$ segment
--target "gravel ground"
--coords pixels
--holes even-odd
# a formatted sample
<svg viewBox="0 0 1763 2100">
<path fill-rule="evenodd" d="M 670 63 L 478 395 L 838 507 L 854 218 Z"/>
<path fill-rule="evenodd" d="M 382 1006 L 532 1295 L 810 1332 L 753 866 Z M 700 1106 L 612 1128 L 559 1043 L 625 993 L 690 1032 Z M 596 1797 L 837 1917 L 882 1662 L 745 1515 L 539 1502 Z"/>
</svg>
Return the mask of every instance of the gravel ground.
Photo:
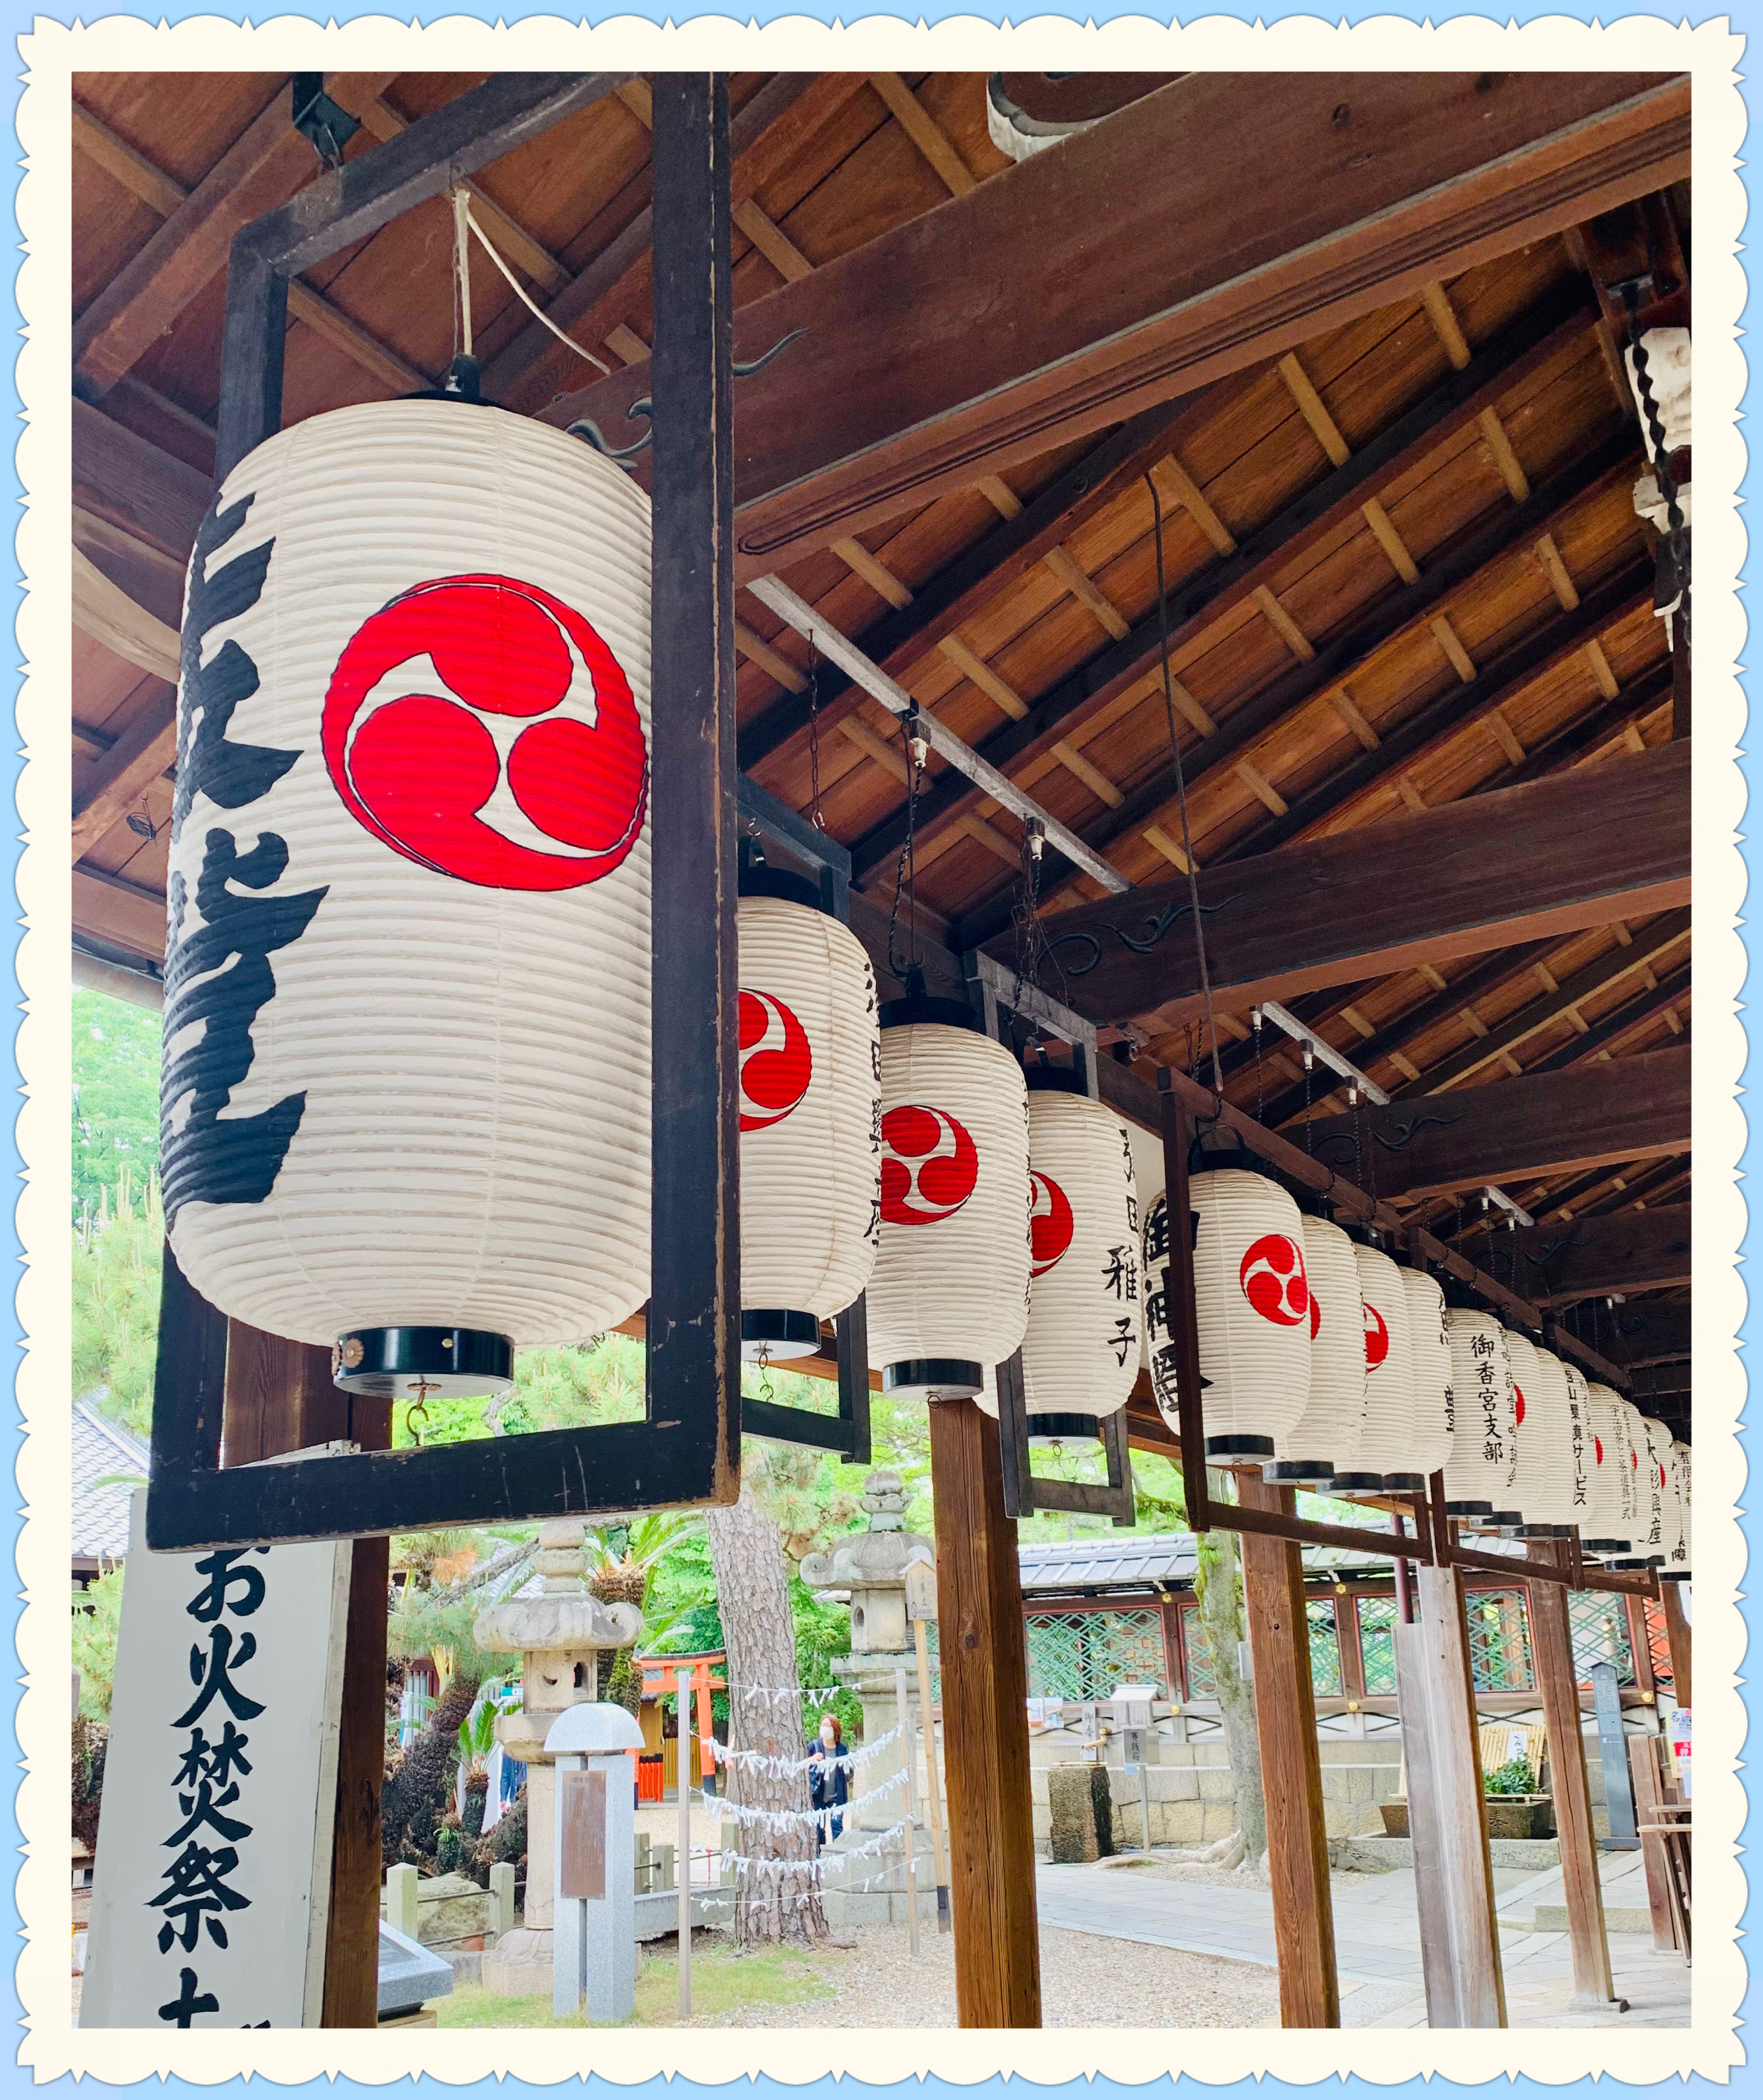
<svg viewBox="0 0 1763 2100">
<path fill-rule="evenodd" d="M 1256 1965 L 1148 1946 L 1134 1946 L 1127 1961 L 1119 1943 L 1089 1935 L 1044 1928 L 1041 1935 L 1044 2025 L 1049 2027 L 1247 2027 L 1278 2025 L 1278 1981 L 1274 1971 Z M 912 1954 L 904 1923 L 856 1928 L 854 1948 L 826 1947 L 812 1958 L 835 1996 L 806 2003 L 755 2006 L 719 2017 L 715 2025 L 740 2027 L 956 2027 L 952 1938 L 927 1926 L 921 1934 L 921 1955 Z"/>
</svg>

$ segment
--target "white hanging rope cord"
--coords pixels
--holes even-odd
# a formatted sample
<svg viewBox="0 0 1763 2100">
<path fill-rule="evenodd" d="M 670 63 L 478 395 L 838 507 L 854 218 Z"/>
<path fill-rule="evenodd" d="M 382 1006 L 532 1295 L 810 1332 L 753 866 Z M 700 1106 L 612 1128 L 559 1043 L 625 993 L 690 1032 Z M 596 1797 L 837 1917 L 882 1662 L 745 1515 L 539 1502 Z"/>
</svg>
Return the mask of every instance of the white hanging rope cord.
<svg viewBox="0 0 1763 2100">
<path fill-rule="evenodd" d="M 771 1688 L 753 1684 L 741 1688 L 746 1696 L 765 1698 L 773 1703 L 787 1703 L 798 1699 L 814 1701 L 816 1705 L 823 1705 L 838 1696 L 841 1687 L 789 1687 Z"/>
<path fill-rule="evenodd" d="M 906 1785 L 907 1774 L 903 1766 L 890 1777 L 873 1788 L 843 1802 L 806 1810 L 776 1810 L 747 1806 L 726 1799 L 718 1803 L 724 1814 L 733 1815 L 744 1828 L 753 1826 L 779 1832 L 824 1826 L 830 1816 L 850 1817 Z"/>
<path fill-rule="evenodd" d="M 518 298 L 539 322 L 560 342 L 577 355 L 594 364 L 602 374 L 610 375 L 611 368 L 563 330 L 532 301 L 471 210 L 469 192 L 462 188 L 453 192 L 456 213 L 462 227 L 467 224 Z M 469 324 L 466 336 L 466 351 L 471 351 Z"/>
<path fill-rule="evenodd" d="M 885 1746 L 898 1739 L 904 1732 L 898 1725 L 858 1750 L 841 1753 L 836 1756 L 806 1757 L 798 1760 L 756 1751 L 732 1748 L 712 1738 L 704 1739 L 704 1746 L 718 1762 L 778 1778 L 788 1777 L 813 1770 L 855 1770 L 879 1754 Z"/>
<path fill-rule="evenodd" d="M 473 322 L 469 269 L 469 195 L 462 186 L 453 192 L 455 226 L 455 263 L 463 355 L 473 355 Z"/>
</svg>

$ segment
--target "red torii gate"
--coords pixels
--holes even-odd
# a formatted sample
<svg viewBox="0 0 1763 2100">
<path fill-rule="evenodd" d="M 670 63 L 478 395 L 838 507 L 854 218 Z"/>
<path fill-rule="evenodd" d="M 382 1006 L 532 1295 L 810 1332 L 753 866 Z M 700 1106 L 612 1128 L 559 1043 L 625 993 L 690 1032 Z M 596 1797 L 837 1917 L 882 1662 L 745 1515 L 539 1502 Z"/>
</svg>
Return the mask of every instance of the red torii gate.
<svg viewBox="0 0 1763 2100">
<path fill-rule="evenodd" d="M 727 1675 L 713 1674 L 726 1670 L 726 1651 L 708 1651 L 700 1652 L 640 1657 L 636 1660 L 642 1672 L 642 1696 L 657 1699 L 674 1694 L 678 1688 L 678 1673 L 688 1665 L 692 1668 L 692 1688 L 694 1693 L 700 1779 L 713 1777 L 715 1766 L 703 1746 L 713 1735 L 711 1692 L 727 1689 Z M 682 1773 L 683 1784 L 688 1776 Z"/>
</svg>

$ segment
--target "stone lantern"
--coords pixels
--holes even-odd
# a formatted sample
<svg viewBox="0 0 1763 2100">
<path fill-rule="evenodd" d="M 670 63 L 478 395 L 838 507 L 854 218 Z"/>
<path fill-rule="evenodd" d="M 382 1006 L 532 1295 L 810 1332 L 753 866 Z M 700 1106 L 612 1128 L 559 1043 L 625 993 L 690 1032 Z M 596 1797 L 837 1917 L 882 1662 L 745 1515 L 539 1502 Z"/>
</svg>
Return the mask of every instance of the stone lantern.
<svg viewBox="0 0 1763 2100">
<path fill-rule="evenodd" d="M 538 1596 L 505 1600 L 479 1613 L 473 1626 L 475 1641 L 486 1652 L 520 1651 L 524 1659 L 521 1710 L 497 1718 L 495 1733 L 507 1754 L 524 1762 L 528 1769 L 528 1877 L 523 1930 L 503 1935 L 496 1949 L 484 1957 L 484 1982 L 499 1993 L 511 1995 L 550 1988 L 553 1965 L 555 1770 L 544 1744 L 559 1714 L 571 1706 L 600 1699 L 600 1655 L 634 1646 L 641 1630 L 641 1612 L 634 1604 L 603 1603 L 584 1585 L 585 1522 L 580 1519 L 559 1519 L 541 1524 L 533 1564 L 545 1586 Z"/>
<path fill-rule="evenodd" d="M 868 1475 L 861 1503 L 869 1515 L 868 1529 L 839 1538 L 827 1553 L 806 1555 L 801 1564 L 802 1578 L 814 1590 L 849 1592 L 852 1652 L 833 1661 L 833 1674 L 856 1693 L 862 1704 L 864 1740 L 872 1744 L 894 1728 L 897 1719 L 896 1671 L 906 1671 L 909 1724 L 919 1727 L 917 1653 L 906 1606 L 906 1571 L 916 1563 L 935 1567 L 931 1542 L 904 1529 L 905 1488 L 897 1471 L 882 1467 Z M 826 1898 L 828 1922 L 841 1926 L 904 1917 L 904 1877 L 898 1861 L 876 1860 L 845 1870 L 832 1864 L 838 1851 L 900 1821 L 905 1811 L 906 1792 L 896 1788 L 846 1821 L 843 1840 L 830 1847 Z M 853 1774 L 852 1794 L 880 1788 L 902 1767 L 906 1743 L 891 1745 Z M 935 1866 L 924 1826 L 926 1812 L 921 1786 L 916 1834 L 921 1909 L 935 1907 Z M 866 1894 L 842 1894 L 839 1885 L 846 1879 L 875 1884 Z"/>
</svg>

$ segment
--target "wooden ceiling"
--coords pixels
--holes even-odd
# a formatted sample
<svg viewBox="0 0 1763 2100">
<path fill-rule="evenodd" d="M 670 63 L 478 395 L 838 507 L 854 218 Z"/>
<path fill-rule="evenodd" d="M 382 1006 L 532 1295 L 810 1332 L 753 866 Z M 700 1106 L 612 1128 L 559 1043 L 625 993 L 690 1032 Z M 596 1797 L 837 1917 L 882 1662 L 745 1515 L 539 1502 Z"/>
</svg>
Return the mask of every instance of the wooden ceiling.
<svg viewBox="0 0 1763 2100">
<path fill-rule="evenodd" d="M 1686 1327 L 1690 1126 L 1677 1073 L 1690 1021 L 1687 874 L 1638 864 L 1686 811 L 1687 775 L 1655 753 L 1673 739 L 1672 660 L 1652 603 L 1655 539 L 1632 504 L 1644 454 L 1595 259 L 1609 241 L 1530 201 L 1438 240 L 1439 273 L 1394 293 L 1393 233 L 1354 295 L 1317 285 L 1309 332 L 1238 330 L 1248 346 L 1120 393 L 1120 410 L 1061 408 L 1035 452 L 1018 421 L 957 473 L 945 454 L 881 518 L 875 490 L 805 526 L 802 501 L 774 535 L 782 580 L 1113 864 L 1153 911 L 1186 895 L 1186 856 L 1160 664 L 1156 521 L 1161 513 L 1173 710 L 1186 783 L 1186 835 L 1208 900 L 1257 880 L 1257 938 L 1326 871 L 1339 907 L 1323 973 L 1264 966 L 1303 1021 L 1396 1097 L 1382 1132 L 1337 1126 L 1394 1180 L 1426 1097 L 1500 1091 L 1498 1126 L 1526 1125 L 1523 1088 L 1577 1074 L 1586 1102 L 1642 1056 L 1620 1114 L 1514 1150 L 1501 1185 L 1540 1222 L 1505 1252 L 1540 1295 L 1540 1264 L 1571 1270 L 1566 1312 L 1612 1346 L 1646 1314 Z M 1088 287 L 1109 323 L 1165 305 L 1133 273 L 1160 222 L 1208 231 L 1241 195 L 1222 270 L 1258 262 L 1292 196 L 1328 196 L 1301 168 L 1182 170 L 1155 130 L 1228 81 L 1123 79 L 1096 128 L 1018 168 L 988 137 L 983 74 L 735 76 L 733 82 L 737 352 L 748 358 L 807 315 L 808 342 L 736 388 L 738 520 L 779 515 L 776 429 L 799 399 L 805 444 L 830 418 L 839 356 L 922 318 L 926 369 L 899 379 L 901 402 L 1010 359 L 1016 337 L 1081 324 Z M 75 340 L 74 928 L 90 946 L 152 963 L 162 953 L 175 638 L 183 562 L 212 472 L 228 247 L 233 232 L 320 175 L 314 148 L 291 127 L 285 76 L 86 75 L 76 80 L 73 211 Z M 648 91 L 639 81 L 494 163 L 475 179 L 480 218 L 525 288 L 595 360 L 576 358 L 542 330 L 479 251 L 471 262 L 475 340 L 492 397 L 556 421 L 587 408 L 612 430 L 640 381 L 650 334 Z M 907 774 L 899 726 L 745 591 L 740 603 L 741 761 L 760 783 L 853 847 L 860 888 L 885 915 L 900 861 Z M 298 280 L 289 303 L 285 420 L 433 385 L 455 351 L 451 210 L 427 203 Z M 1023 887 L 1023 827 L 933 760 L 915 831 L 920 923 L 948 948 L 1002 940 Z M 1228 1096 L 1275 1127 L 1342 1116 L 1345 1094 L 1270 1026 L 1257 1039 L 1226 969 L 1213 1008 Z M 1210 1074 L 1204 1007 L 1170 981 L 1094 1015 L 1143 1077 L 1166 1062 Z M 1640 200 L 1688 254 L 1690 196 L 1677 147 L 1631 145 L 1620 171 L 1586 177 L 1587 219 Z M 354 158 L 475 84 L 475 76 L 329 76 L 326 90 L 361 121 Z M 1418 901 L 1401 938 L 1373 939 L 1371 918 L 1443 877 L 1472 887 L 1482 851 L 1490 899 L 1535 884 L 1549 909 L 1435 924 Z M 1394 1201 L 1491 1267 L 1506 1236 L 1444 1167 Z M 1041 909 L 1055 942 L 1046 982 L 1082 1005 L 1060 919 L 1101 911 L 1102 888 L 1049 854 Z M 1397 183 L 1485 183 L 1485 170 L 1427 166 L 1429 124 L 1392 116 L 1401 77 L 1376 76 Z M 1628 139 L 1671 84 L 1583 75 L 1561 86 L 1563 115 L 1611 104 Z M 1540 135 L 1554 120 L 1544 75 L 1496 113 Z M 1327 86 L 1259 76 L 1241 92 L 1306 111 Z M 1585 871 L 1602 844 L 1636 863 L 1600 893 Z M 1103 144 L 1151 174 L 1110 195 Z M 1487 796 L 1485 825 L 1433 817 Z M 1641 1257 L 1628 1225 L 1669 1213 Z M 1373 120 L 1341 97 L 1336 128 Z"/>
</svg>

